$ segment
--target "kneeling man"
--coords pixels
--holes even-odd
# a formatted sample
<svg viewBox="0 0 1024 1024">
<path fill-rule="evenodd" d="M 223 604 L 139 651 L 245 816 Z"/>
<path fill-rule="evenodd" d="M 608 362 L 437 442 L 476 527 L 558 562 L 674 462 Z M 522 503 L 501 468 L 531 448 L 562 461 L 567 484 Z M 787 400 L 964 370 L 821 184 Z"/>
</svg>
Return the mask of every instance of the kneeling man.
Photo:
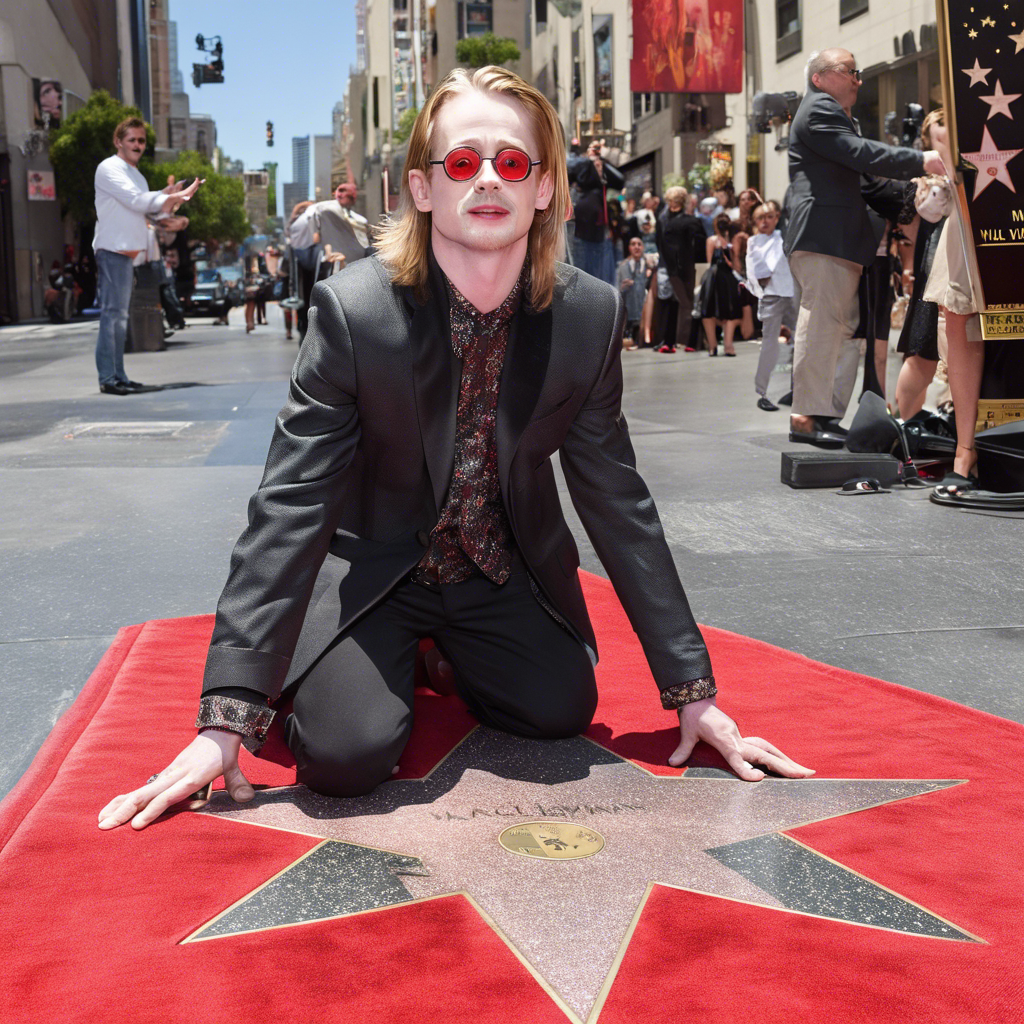
<svg viewBox="0 0 1024 1024">
<path fill-rule="evenodd" d="M 494 67 L 453 72 L 434 89 L 412 131 L 403 179 L 401 215 L 379 235 L 377 252 L 316 286 L 287 404 L 278 419 L 262 483 L 250 503 L 248 527 L 235 547 L 208 657 L 196 739 L 151 782 L 110 802 L 99 815 L 103 829 L 127 822 L 139 829 L 220 775 L 236 801 L 254 796 L 236 760 L 241 743 L 256 751 L 282 699 L 294 697 L 284 730 L 303 783 L 321 793 L 345 797 L 367 792 L 391 775 L 411 732 L 416 653 L 421 638 L 431 636 L 453 669 L 455 689 L 481 723 L 529 737 L 564 738 L 586 730 L 596 709 L 596 643 L 578 579 L 578 552 L 563 518 L 550 457 L 558 451 L 572 501 L 643 646 L 664 706 L 677 713 L 682 737 L 669 762 L 681 765 L 699 739 L 714 745 L 743 780 L 763 778 L 753 762 L 790 777 L 813 775 L 763 740 L 742 738 L 734 722 L 716 707 L 711 663 L 674 566 L 651 495 L 639 474 L 620 405 L 623 303 L 614 288 L 557 261 L 562 254 L 569 199 L 562 125 L 542 94 L 509 71 Z"/>
</svg>

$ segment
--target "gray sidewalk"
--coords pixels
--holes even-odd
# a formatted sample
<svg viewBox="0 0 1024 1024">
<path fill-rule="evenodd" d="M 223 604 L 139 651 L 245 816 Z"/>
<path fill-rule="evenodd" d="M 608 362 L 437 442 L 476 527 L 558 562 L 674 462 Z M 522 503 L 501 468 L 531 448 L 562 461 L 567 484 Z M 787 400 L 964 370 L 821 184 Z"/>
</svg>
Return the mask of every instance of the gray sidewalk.
<svg viewBox="0 0 1024 1024">
<path fill-rule="evenodd" d="M 96 324 L 0 329 L 0 569 L 5 585 L 0 596 L 0 686 L 3 728 L 0 795 L 18 780 L 59 715 L 69 706 L 119 627 L 143 620 L 213 612 L 232 546 L 245 521 L 246 500 L 259 481 L 275 415 L 283 402 L 296 345 L 285 341 L 279 310 L 269 306 L 271 325 L 246 336 L 238 309 L 229 328 L 196 319 L 172 338 L 167 352 L 126 356 L 129 375 L 146 383 L 196 385 L 124 397 L 99 395 L 92 356 Z M 625 353 L 625 407 L 641 468 L 657 501 L 675 558 L 698 620 L 774 643 L 817 659 L 940 695 L 1024 722 L 1020 522 L 931 506 L 924 490 L 844 498 L 826 491 L 793 491 L 779 483 L 779 453 L 788 448 L 786 409 L 769 415 L 756 410 L 753 379 L 759 347 L 746 342 L 735 360 L 692 354 Z M 566 499 L 564 504 L 580 545 L 584 569 L 604 574 Z M 780 374 L 770 393 L 786 390 Z"/>
</svg>

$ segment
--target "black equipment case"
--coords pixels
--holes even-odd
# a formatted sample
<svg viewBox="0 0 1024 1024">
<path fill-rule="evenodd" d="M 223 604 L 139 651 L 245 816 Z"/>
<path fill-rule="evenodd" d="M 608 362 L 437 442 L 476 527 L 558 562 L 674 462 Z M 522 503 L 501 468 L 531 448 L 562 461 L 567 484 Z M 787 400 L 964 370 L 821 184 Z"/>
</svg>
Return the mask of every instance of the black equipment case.
<svg viewBox="0 0 1024 1024">
<path fill-rule="evenodd" d="M 868 477 L 877 479 L 882 487 L 888 487 L 902 480 L 902 463 L 895 457 L 888 454 L 821 451 L 795 451 L 781 453 L 781 481 L 793 488 L 839 488 L 849 480 Z"/>
</svg>

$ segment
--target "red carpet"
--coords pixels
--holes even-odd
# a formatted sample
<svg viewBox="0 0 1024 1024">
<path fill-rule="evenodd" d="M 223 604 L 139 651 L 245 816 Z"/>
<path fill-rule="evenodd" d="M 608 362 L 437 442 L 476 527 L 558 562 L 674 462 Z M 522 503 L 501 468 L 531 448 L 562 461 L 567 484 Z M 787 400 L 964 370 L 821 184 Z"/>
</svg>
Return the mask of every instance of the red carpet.
<svg viewBox="0 0 1024 1024">
<path fill-rule="evenodd" d="M 497 1023 L 512 1019 L 565 1024 L 566 1016 L 464 896 L 452 896 L 347 918 L 179 946 L 181 940 L 317 844 L 308 837 L 180 812 L 138 835 L 126 827 L 105 835 L 96 828 L 97 810 L 117 792 L 138 784 L 173 757 L 189 737 L 212 620 L 208 616 L 148 623 L 123 629 L 71 710 L 62 718 L 26 776 L 0 807 L 0 942 L 0 1021 L 197 1022 L 266 1021 Z M 982 943 L 937 940 L 760 907 L 654 885 L 598 1018 L 600 1024 L 673 1024 L 693 1018 L 707 1024 L 844 1024 L 848 1022 L 1019 1023 L 1024 1017 L 1024 971 L 1020 958 L 1022 795 L 1019 767 L 1024 728 L 946 701 L 830 667 L 734 634 L 705 629 L 722 693 L 720 702 L 746 733 L 763 734 L 824 778 L 967 779 L 969 783 L 793 830 L 800 842 L 974 934 Z M 607 582 L 585 576 L 586 593 L 603 651 L 598 673 L 602 700 L 591 736 L 658 774 L 678 774 L 664 764 L 676 741 L 671 716 L 661 710 L 635 638 Z M 473 723 L 456 700 L 424 695 L 402 774 L 424 774 Z M 246 774 L 256 783 L 282 785 L 295 777 L 286 765 L 254 760 L 243 752 Z"/>
</svg>

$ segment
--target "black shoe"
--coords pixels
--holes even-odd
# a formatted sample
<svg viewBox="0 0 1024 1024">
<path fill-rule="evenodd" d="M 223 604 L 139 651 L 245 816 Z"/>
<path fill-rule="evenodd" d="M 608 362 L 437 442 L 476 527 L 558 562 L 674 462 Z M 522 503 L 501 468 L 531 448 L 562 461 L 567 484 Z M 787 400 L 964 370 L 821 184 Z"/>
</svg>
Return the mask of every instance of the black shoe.
<svg viewBox="0 0 1024 1024">
<path fill-rule="evenodd" d="M 844 437 L 848 435 L 848 430 L 840 425 L 840 421 L 838 417 L 813 416 L 813 418 L 821 430 Z"/>
<path fill-rule="evenodd" d="M 117 382 L 131 391 L 140 391 L 147 390 L 150 386 L 132 380 Z"/>
<path fill-rule="evenodd" d="M 793 398 L 793 394 L 791 390 L 777 401 L 780 406 L 792 406 Z"/>
<path fill-rule="evenodd" d="M 789 435 L 790 443 L 804 443 L 827 449 L 840 449 L 845 445 L 845 437 L 819 429 L 809 432 L 795 431 L 791 429 Z"/>
<path fill-rule="evenodd" d="M 117 381 L 107 384 L 101 384 L 99 388 L 101 394 L 127 395 L 135 393 L 133 389 L 122 383 Z"/>
<path fill-rule="evenodd" d="M 778 406 L 773 403 L 765 396 L 761 396 L 757 402 L 757 407 L 765 412 L 778 411 Z"/>
</svg>

